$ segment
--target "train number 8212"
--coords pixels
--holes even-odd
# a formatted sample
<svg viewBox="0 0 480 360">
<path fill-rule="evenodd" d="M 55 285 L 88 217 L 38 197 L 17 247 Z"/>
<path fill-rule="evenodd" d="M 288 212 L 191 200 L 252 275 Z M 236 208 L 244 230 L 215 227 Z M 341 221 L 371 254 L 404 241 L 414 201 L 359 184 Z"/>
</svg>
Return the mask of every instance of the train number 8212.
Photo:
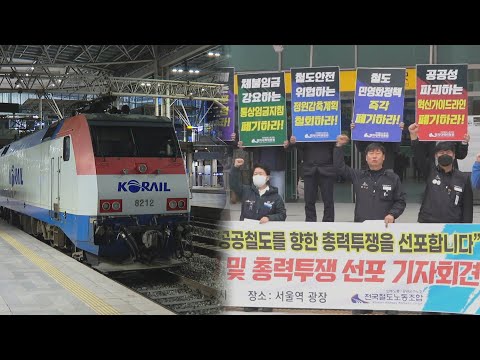
<svg viewBox="0 0 480 360">
<path fill-rule="evenodd" d="M 135 206 L 138 207 L 153 207 L 154 205 L 154 200 L 152 199 L 138 199 L 140 200 L 135 200 Z"/>
</svg>

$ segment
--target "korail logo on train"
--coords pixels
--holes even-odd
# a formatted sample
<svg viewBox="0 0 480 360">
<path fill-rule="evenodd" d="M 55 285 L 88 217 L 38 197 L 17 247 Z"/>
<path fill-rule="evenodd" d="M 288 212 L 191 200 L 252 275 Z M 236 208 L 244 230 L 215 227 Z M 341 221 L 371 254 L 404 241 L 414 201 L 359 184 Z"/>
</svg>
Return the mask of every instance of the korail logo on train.
<svg viewBox="0 0 480 360">
<path fill-rule="evenodd" d="M 13 186 L 16 185 L 23 185 L 23 169 L 21 168 L 15 168 L 14 164 L 13 166 L 12 164 L 11 170 L 9 176 L 9 184 Z"/>
<path fill-rule="evenodd" d="M 168 192 L 172 190 L 168 186 L 167 182 L 140 182 L 136 180 L 131 180 L 127 182 L 118 182 L 118 192 L 127 192 L 136 193 L 141 191 L 152 192 Z"/>
</svg>

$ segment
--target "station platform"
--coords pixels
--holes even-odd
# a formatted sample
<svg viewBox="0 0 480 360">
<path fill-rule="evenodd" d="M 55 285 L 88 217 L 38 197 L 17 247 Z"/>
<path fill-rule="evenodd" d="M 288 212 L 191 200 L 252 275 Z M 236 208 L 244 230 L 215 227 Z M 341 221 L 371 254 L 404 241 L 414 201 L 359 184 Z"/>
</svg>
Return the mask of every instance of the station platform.
<svg viewBox="0 0 480 360">
<path fill-rule="evenodd" d="M 170 311 L 115 282 L 92 269 L 18 229 L 0 220 L 0 315 L 128 315 L 174 315 Z"/>
<path fill-rule="evenodd" d="M 204 207 L 208 207 L 222 209 L 227 206 L 226 202 L 227 196 L 224 190 L 222 192 L 218 191 L 218 190 L 214 192 L 210 191 L 203 191 L 199 190 L 195 191 L 192 190 L 192 198 L 190 202 L 191 206 Z"/>
</svg>

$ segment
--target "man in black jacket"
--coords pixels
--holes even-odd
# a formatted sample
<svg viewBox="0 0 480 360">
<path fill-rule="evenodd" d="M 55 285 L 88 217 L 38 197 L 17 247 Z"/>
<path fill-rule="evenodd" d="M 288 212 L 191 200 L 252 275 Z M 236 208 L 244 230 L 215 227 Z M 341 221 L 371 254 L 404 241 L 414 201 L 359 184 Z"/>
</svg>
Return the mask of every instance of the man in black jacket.
<svg viewBox="0 0 480 360">
<path fill-rule="evenodd" d="M 411 124 L 409 128 L 413 153 L 421 170 L 425 173 L 426 186 L 421 207 L 418 216 L 418 222 L 423 223 L 472 223 L 473 219 L 473 196 L 472 187 L 469 175 L 458 170 L 453 165 L 455 157 L 455 143 L 446 141 L 436 144 L 434 152 L 438 165 L 429 161 L 425 155 L 427 147 L 432 146 L 427 143 L 418 141 L 418 124 Z"/>
<path fill-rule="evenodd" d="M 371 143 L 365 149 L 366 163 L 369 168 L 366 170 L 353 169 L 345 165 L 344 158 L 343 145 L 347 144 L 349 140 L 348 136 L 339 134 L 333 154 L 333 163 L 337 173 L 353 183 L 356 198 L 354 222 L 362 222 L 366 220 L 384 220 L 386 227 L 390 223 L 392 223 L 403 213 L 406 206 L 405 199 L 406 195 L 402 188 L 398 175 L 393 172 L 393 170 L 384 168 L 385 155 L 386 149 L 379 143 Z M 371 310 L 353 310 L 352 314 L 368 314 L 374 312 Z M 387 311 L 387 314 L 392 314 L 392 311 Z"/>
<path fill-rule="evenodd" d="M 380 143 L 373 143 L 367 146 L 365 150 L 368 170 L 353 169 L 345 165 L 344 158 L 343 146 L 348 143 L 349 139 L 347 135 L 338 135 L 337 142 L 333 155 L 333 163 L 339 174 L 352 182 L 354 186 L 354 190 L 356 198 L 354 222 L 362 222 L 366 220 L 384 220 L 386 225 L 395 221 L 403 212 L 406 206 L 405 199 L 406 195 L 402 188 L 399 177 L 390 169 L 385 169 L 383 166 L 385 159 L 385 148 Z"/>
<path fill-rule="evenodd" d="M 383 166 L 386 169 L 394 169 L 395 163 L 396 154 L 400 153 L 400 147 L 401 141 L 399 142 L 378 142 L 383 146 L 385 150 L 385 160 Z M 357 149 L 361 154 L 361 168 L 368 169 L 368 165 L 363 161 L 366 156 L 366 149 L 370 144 L 375 142 L 369 141 L 360 141 L 358 140 L 354 142 Z M 352 132 L 356 124 L 352 122 L 350 126 Z M 403 132 L 404 127 L 404 123 L 401 121 L 400 127 Z"/>
<path fill-rule="evenodd" d="M 296 143 L 296 137 L 292 135 L 289 142 L 284 142 L 284 148 L 288 148 L 291 145 L 301 149 L 303 158 L 303 168 L 304 190 L 305 208 L 306 222 L 317 222 L 316 204 L 319 185 L 324 205 L 324 209 L 323 222 L 334 222 L 334 185 L 336 178 L 336 173 L 333 167 L 333 154 L 334 142 L 314 142 Z"/>
<path fill-rule="evenodd" d="M 286 209 L 282 198 L 278 193 L 278 189 L 268 184 L 270 175 L 270 171 L 265 165 L 255 164 L 253 172 L 253 185 L 240 185 L 240 173 L 239 169 L 244 163 L 244 159 L 237 158 L 231 171 L 230 184 L 231 189 L 236 193 L 242 204 L 240 219 L 242 221 L 245 219 L 259 220 L 260 223 L 265 223 L 271 221 L 285 221 L 286 217 Z"/>
<path fill-rule="evenodd" d="M 455 157 L 453 163 L 453 169 L 459 169 L 458 160 L 462 160 L 466 158 L 468 154 L 469 142 L 470 138 L 469 134 L 465 134 L 463 142 L 458 141 L 452 142 L 455 147 Z M 424 146 L 427 148 L 425 153 L 428 159 L 433 163 L 435 162 L 435 147 L 440 142 L 431 141 L 433 142 L 425 142 Z"/>
</svg>

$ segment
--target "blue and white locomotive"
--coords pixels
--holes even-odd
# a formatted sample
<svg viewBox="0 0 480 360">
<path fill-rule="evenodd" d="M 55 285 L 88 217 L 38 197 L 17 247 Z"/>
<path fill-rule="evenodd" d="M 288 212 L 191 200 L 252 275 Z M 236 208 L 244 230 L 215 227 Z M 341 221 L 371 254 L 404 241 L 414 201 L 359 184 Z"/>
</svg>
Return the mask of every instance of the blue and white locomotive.
<svg viewBox="0 0 480 360">
<path fill-rule="evenodd" d="M 97 114 L 81 114 L 54 123 L 50 126 L 3 147 L 0 151 L 0 215 L 12 223 L 21 226 L 26 232 L 42 238 L 57 247 L 71 250 L 72 254 L 84 259 L 101 270 L 130 269 L 167 266 L 175 253 L 180 256 L 189 232 L 189 191 L 184 162 L 175 132 L 170 119 L 162 117 L 101 113 Z"/>
</svg>

